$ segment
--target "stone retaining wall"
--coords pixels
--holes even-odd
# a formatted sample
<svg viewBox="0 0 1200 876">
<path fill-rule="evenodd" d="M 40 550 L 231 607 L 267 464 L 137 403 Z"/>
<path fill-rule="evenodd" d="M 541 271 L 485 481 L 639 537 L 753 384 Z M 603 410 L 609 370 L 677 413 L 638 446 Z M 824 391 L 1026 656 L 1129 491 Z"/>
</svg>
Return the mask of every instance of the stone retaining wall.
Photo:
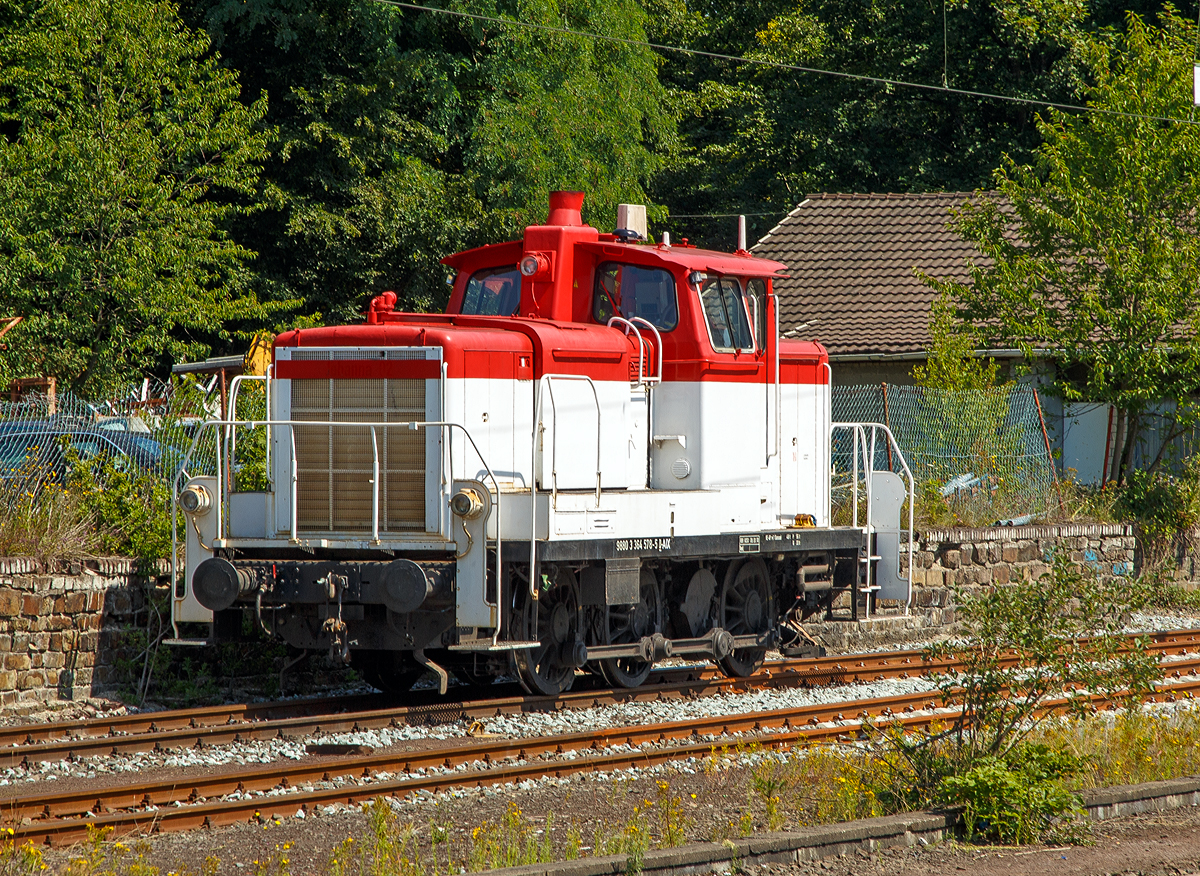
<svg viewBox="0 0 1200 876">
<path fill-rule="evenodd" d="M 57 564 L 48 568 L 28 558 L 0 558 L 0 704 L 8 711 L 34 710 L 54 701 L 85 699 L 113 692 L 119 682 L 115 665 L 121 653 L 121 637 L 136 623 L 144 607 L 145 589 L 134 575 L 132 561 L 112 557 Z"/>
<path fill-rule="evenodd" d="M 886 609 L 868 622 L 855 625 L 839 621 L 805 624 L 806 631 L 834 653 L 867 649 L 884 645 L 923 642 L 945 630 L 955 621 L 954 589 L 1006 584 L 1034 580 L 1049 570 L 1056 552 L 1092 568 L 1105 577 L 1133 576 L 1140 560 L 1134 529 L 1131 525 L 1075 524 L 933 530 L 922 532 L 914 545 L 912 602 L 908 616 L 894 609 Z M 907 552 L 902 550 L 902 568 L 907 569 Z"/>
</svg>

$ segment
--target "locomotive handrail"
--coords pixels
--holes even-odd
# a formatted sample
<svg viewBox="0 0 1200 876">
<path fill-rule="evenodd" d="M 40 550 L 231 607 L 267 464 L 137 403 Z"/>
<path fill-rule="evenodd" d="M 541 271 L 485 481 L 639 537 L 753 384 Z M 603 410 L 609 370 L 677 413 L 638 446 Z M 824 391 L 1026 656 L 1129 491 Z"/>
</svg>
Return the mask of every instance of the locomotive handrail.
<svg viewBox="0 0 1200 876">
<path fill-rule="evenodd" d="M 620 316 L 611 316 L 607 323 L 607 327 L 613 327 L 614 323 L 619 323 L 629 327 L 637 338 L 639 351 L 638 377 L 637 382 L 640 386 L 643 381 L 642 375 L 645 363 L 645 342 L 640 332 L 631 320 L 625 318 Z M 628 337 L 628 331 L 624 331 L 626 337 Z"/>
<path fill-rule="evenodd" d="M 876 437 L 880 431 L 885 435 L 907 479 L 908 495 L 908 564 L 910 584 L 908 601 L 905 606 L 905 614 L 909 613 L 911 598 L 911 582 L 914 554 L 914 524 L 915 480 L 896 439 L 890 428 L 884 424 L 867 422 L 831 422 L 829 430 L 848 429 L 854 434 L 852 496 L 852 525 L 858 528 L 858 461 L 860 442 L 862 450 L 868 509 L 866 522 L 863 528 L 865 534 L 871 529 L 870 510 L 872 502 L 872 475 L 875 471 L 874 463 L 876 447 Z M 868 454 L 867 428 L 871 429 L 870 449 Z"/>
<path fill-rule="evenodd" d="M 270 393 L 271 382 L 268 375 L 243 375 L 234 376 L 230 384 L 229 393 L 228 414 L 236 420 L 238 394 L 243 381 L 250 380 L 262 380 L 265 385 L 265 411 L 271 412 Z M 229 429 L 226 436 L 226 455 L 228 459 L 233 460 L 236 452 L 236 429 Z M 269 477 L 271 477 L 271 442 L 267 440 L 266 444 L 264 465 Z"/>
<path fill-rule="evenodd" d="M 277 420 L 271 419 L 257 420 L 211 419 L 201 423 L 184 458 L 181 469 L 185 468 L 192 457 L 205 430 L 210 427 L 218 431 L 229 428 L 288 427 L 290 436 L 292 468 L 291 489 L 291 540 L 298 543 L 297 484 L 295 426 L 370 428 L 373 433 L 376 428 L 406 428 L 412 430 L 434 428 L 448 428 L 461 430 L 485 468 L 496 494 L 496 501 L 492 504 L 496 511 L 496 549 L 495 570 L 497 587 L 502 580 L 502 506 L 498 481 L 468 429 L 460 423 L 445 421 L 406 421 L 400 422 L 352 421 Z M 224 501 L 221 443 L 219 439 L 216 443 L 216 464 L 218 484 L 214 501 L 218 538 L 224 542 L 223 507 Z M 178 494 L 172 503 L 172 587 L 178 575 L 178 545 L 177 526 Z M 495 606 L 497 610 L 497 623 L 493 637 L 493 645 L 497 645 L 502 625 L 503 600 L 498 600 Z M 376 475 L 376 501 L 378 480 Z M 178 629 L 173 631 L 178 639 Z"/>
<path fill-rule="evenodd" d="M 833 422 L 832 415 L 832 368 L 827 360 L 821 363 L 826 372 L 828 381 L 827 385 L 830 398 L 830 403 L 821 406 L 825 416 L 825 430 L 824 439 L 827 447 L 831 452 L 832 429 Z M 832 524 L 832 464 L 825 465 L 826 472 L 825 513 L 825 520 Z"/>
<path fill-rule="evenodd" d="M 767 298 L 771 305 L 770 311 L 774 317 L 775 334 L 774 343 L 774 372 L 775 392 L 774 447 L 772 451 L 767 457 L 768 463 L 772 457 L 778 456 L 782 459 L 781 449 L 782 441 L 781 429 L 782 409 L 780 359 L 779 307 L 777 297 L 773 291 L 768 293 Z M 782 490 L 782 477 L 780 483 Z"/>
<path fill-rule="evenodd" d="M 648 384 L 653 383 L 660 383 L 663 378 L 663 347 L 661 335 L 657 327 L 649 321 L 641 317 L 635 316 L 630 318 L 630 323 L 640 323 L 644 325 L 652 331 L 655 337 L 655 347 L 657 354 L 657 369 L 653 377 L 647 376 L 644 382 Z M 639 378 L 641 373 L 639 369 Z"/>
<path fill-rule="evenodd" d="M 570 380 L 586 382 L 592 390 L 596 407 L 597 434 L 596 475 L 596 504 L 599 509 L 601 498 L 601 407 L 594 381 L 585 375 L 545 374 L 539 380 L 537 386 L 539 390 L 544 382 L 550 398 L 554 422 L 554 430 L 552 434 L 552 451 L 554 462 L 551 472 L 553 501 L 556 505 L 557 483 L 557 445 L 556 441 L 558 421 L 552 387 L 553 380 Z M 530 480 L 531 500 L 530 566 L 529 586 L 532 599 L 537 600 L 536 574 L 537 564 L 536 558 L 537 484 L 538 477 L 537 461 L 539 429 L 544 429 L 541 424 L 543 409 L 542 393 L 537 391 L 531 439 L 531 476 Z"/>
</svg>

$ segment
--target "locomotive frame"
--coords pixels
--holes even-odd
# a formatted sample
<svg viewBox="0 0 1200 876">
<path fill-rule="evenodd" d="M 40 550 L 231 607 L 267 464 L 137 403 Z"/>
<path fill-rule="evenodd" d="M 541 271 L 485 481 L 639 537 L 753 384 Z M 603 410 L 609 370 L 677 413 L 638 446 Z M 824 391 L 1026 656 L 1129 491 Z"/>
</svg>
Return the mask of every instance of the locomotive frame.
<svg viewBox="0 0 1200 876">
<path fill-rule="evenodd" d="M 624 206 L 613 235 L 582 224 L 580 193 L 554 192 L 547 224 L 527 228 L 523 240 L 478 248 L 442 260 L 456 272 L 447 314 L 397 314 L 393 292 L 374 297 L 364 325 L 304 329 L 278 336 L 266 378 L 267 419 L 238 419 L 236 377 L 228 417 L 206 421 L 187 457 L 192 460 L 205 434 L 215 437 L 213 469 L 182 484 L 175 505 L 185 518 L 184 568 L 174 576 L 174 641 L 228 641 L 255 631 L 301 650 L 327 650 L 383 689 L 401 692 L 431 669 L 445 693 L 451 674 L 471 684 L 514 673 L 531 693 L 554 694 L 569 688 L 580 669 L 591 669 L 615 686 L 639 686 L 657 661 L 670 656 L 706 657 L 732 676 L 750 675 L 773 647 L 796 652 L 814 647 L 799 625 L 812 616 L 832 617 L 840 594 L 848 594 L 849 620 L 869 614 L 877 597 L 907 604 L 912 551 L 912 477 L 891 432 L 882 425 L 831 422 L 829 359 L 820 344 L 783 338 L 771 281 L 785 267 L 739 249 L 732 254 L 645 240 L 644 208 Z M 254 493 L 233 491 L 239 434 L 266 429 L 270 489 Z M 833 441 L 849 451 L 850 525 L 832 525 Z M 208 624 L 202 639 L 180 637 L 186 624 Z"/>
</svg>

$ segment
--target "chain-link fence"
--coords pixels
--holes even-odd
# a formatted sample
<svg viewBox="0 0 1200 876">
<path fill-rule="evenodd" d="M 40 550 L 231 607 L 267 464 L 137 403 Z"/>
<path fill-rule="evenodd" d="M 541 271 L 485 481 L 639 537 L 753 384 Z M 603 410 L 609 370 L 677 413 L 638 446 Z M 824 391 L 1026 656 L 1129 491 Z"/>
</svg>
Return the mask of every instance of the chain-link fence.
<svg viewBox="0 0 1200 876">
<path fill-rule="evenodd" d="M 1034 389 L 1023 386 L 956 392 L 934 390 L 913 386 L 883 384 L 862 386 L 834 386 L 832 396 L 833 420 L 845 422 L 878 422 L 890 427 L 921 491 L 935 492 L 949 503 L 974 503 L 986 517 L 1020 517 L 1042 512 L 1053 495 L 1055 472 L 1047 451 L 1045 435 Z M 834 462 L 836 471 L 847 472 L 851 464 L 851 438 L 846 432 L 835 435 Z M 890 451 L 880 443 L 876 448 L 875 469 L 898 469 L 898 461 L 891 458 Z"/>
<path fill-rule="evenodd" d="M 68 392 L 32 392 L 16 400 L 0 399 L 0 498 L 13 495 L 37 495 L 50 486 L 65 484 L 75 464 L 97 462 L 131 472 L 145 472 L 169 482 L 180 474 L 187 454 L 203 421 L 220 414 L 220 396 L 204 385 L 193 381 L 159 382 L 146 381 L 102 401 L 88 401 Z M 209 429 L 206 438 L 186 466 L 191 472 L 215 473 L 215 433 Z M 262 389 L 246 386 L 243 391 L 252 397 Z"/>
</svg>

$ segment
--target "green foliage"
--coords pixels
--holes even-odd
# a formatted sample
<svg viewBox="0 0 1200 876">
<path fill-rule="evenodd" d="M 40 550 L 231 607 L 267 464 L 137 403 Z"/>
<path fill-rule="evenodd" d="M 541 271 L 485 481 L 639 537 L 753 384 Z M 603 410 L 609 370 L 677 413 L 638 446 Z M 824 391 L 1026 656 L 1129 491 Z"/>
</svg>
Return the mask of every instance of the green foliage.
<svg viewBox="0 0 1200 876">
<path fill-rule="evenodd" d="M 155 576 L 158 561 L 170 557 L 172 541 L 171 526 L 172 489 L 163 473 L 140 470 L 126 459 L 105 457 L 84 461 L 70 450 L 71 471 L 68 488 L 79 497 L 83 511 L 90 516 L 100 550 L 109 555 L 128 557 L 138 560 L 141 574 Z"/>
<path fill-rule="evenodd" d="M 1069 753 L 1042 745 L 1025 743 L 1010 751 L 1007 758 L 984 757 L 963 773 L 945 777 L 938 787 L 938 800 L 943 805 L 962 807 L 967 839 L 978 836 L 1006 843 L 1027 843 L 1039 839 L 1052 819 L 1079 808 L 1078 798 L 1063 784 L 1080 770 L 1080 765 Z"/>
<path fill-rule="evenodd" d="M 1121 481 L 1128 475 L 1134 447 L 1149 406 L 1166 400 L 1175 404 L 1178 429 L 1195 419 L 1190 400 L 1200 388 L 1200 311 L 1194 291 L 1200 281 L 1200 241 L 1195 222 L 1195 205 L 1200 196 L 1200 130 L 1193 124 L 1156 121 L 1157 117 L 1190 118 L 1192 66 L 1197 27 L 1168 10 L 1154 27 L 1130 13 L 1124 33 L 1106 32 L 1087 39 L 1081 46 L 1092 82 L 1086 90 L 1087 102 L 1100 112 L 1073 115 L 1051 110 L 1036 123 L 1043 141 L 1028 165 L 1006 157 L 993 182 L 1002 199 L 982 193 L 956 214 L 955 228 L 985 256 L 972 266 L 969 284 L 926 277 L 928 284 L 954 298 L 960 316 L 997 346 L 1020 347 L 1028 355 L 1047 350 L 1058 362 L 1055 387 L 1065 398 L 1111 403 L 1122 413 L 1118 433 L 1127 435 L 1113 479 Z"/>
<path fill-rule="evenodd" d="M 679 91 L 684 159 L 669 166 L 654 187 L 674 213 L 766 211 L 773 215 L 749 219 L 752 234 L 761 235 L 811 191 L 963 191 L 983 186 L 1006 153 L 1024 161 L 1040 141 L 1033 108 L 822 76 L 664 53 L 663 79 Z M 657 0 L 659 41 L 764 60 L 853 73 L 1052 100 L 1073 100 L 1085 77 L 1081 46 L 1090 31 L 1120 21 L 1121 8 L 1068 0 L 1045 3 L 1014 0 L 984 3 L 951 2 L 943 7 L 906 0 L 773 0 L 752 4 L 687 4 Z M 692 220 L 672 226 L 671 232 L 725 245 L 732 241 L 733 225 L 728 218 L 703 223 Z"/>
<path fill-rule="evenodd" d="M 1045 705 L 1056 699 L 1070 715 L 1090 715 L 1093 694 L 1134 699 L 1149 691 L 1162 674 L 1156 657 L 1147 651 L 1144 638 L 1130 642 L 1123 634 L 1123 617 L 1140 596 L 1126 579 L 1104 580 L 1058 556 L 1049 571 L 1034 581 L 959 595 L 959 612 L 967 637 L 935 645 L 928 656 L 960 660 L 963 672 L 939 683 L 943 700 L 962 708 L 946 725 L 915 736 L 892 731 L 886 739 L 899 756 L 892 787 L 905 789 L 900 796 L 911 805 L 926 805 L 953 794 L 977 808 L 979 818 L 989 818 L 986 807 L 1006 807 L 1008 821 L 988 828 L 1011 838 L 1018 834 L 1028 840 L 1030 825 L 1064 799 L 1051 786 L 1067 775 L 1074 762 L 1060 753 L 1030 747 L 1024 743 L 1048 717 Z M 1011 792 L 1039 782 L 1044 786 L 1015 797 Z M 1014 778 L 1007 773 L 1023 773 L 1026 779 Z"/>
<path fill-rule="evenodd" d="M 1 13 L 9 22 L 0 32 L 0 297 L 0 311 L 25 317 L 19 331 L 9 335 L 8 367 L 13 373 L 52 374 L 86 393 L 101 393 L 167 360 L 203 353 L 209 339 L 228 337 L 227 321 L 259 317 L 259 306 L 244 294 L 246 249 L 224 236 L 221 224 L 241 209 L 234 200 L 252 195 L 267 137 L 254 129 L 265 113 L 265 102 L 240 103 L 237 75 L 217 68 L 204 37 L 182 27 L 174 5 L 158 0 L 47 0 L 28 7 L 8 2 Z"/>
<path fill-rule="evenodd" d="M 586 192 L 585 218 L 607 230 L 619 201 L 646 201 L 645 186 L 673 148 L 675 125 L 667 95 L 656 74 L 657 56 L 645 48 L 398 9 L 368 0 L 255 0 L 190 0 L 184 12 L 196 26 L 207 28 L 227 64 L 236 68 L 251 90 L 265 90 L 271 102 L 263 124 L 277 130 L 257 200 L 263 212 L 235 223 L 234 237 L 259 253 L 255 280 L 264 299 L 302 299 L 301 315 L 335 322 L 356 321 L 371 295 L 394 288 L 404 309 L 435 309 L 444 306 L 447 294 L 440 258 L 456 250 L 518 235 L 525 224 L 545 220 L 547 190 L 574 187 Z M 644 38 L 645 14 L 635 0 L 503 0 L 462 5 L 463 10 L 638 39 Z"/>
<path fill-rule="evenodd" d="M 1160 472 L 1135 471 L 1130 475 L 1126 484 L 1117 494 L 1116 511 L 1124 519 L 1136 521 L 1143 535 L 1151 542 L 1160 544 L 1196 526 L 1200 519 L 1200 465 L 1193 460 L 1178 477 Z"/>
<path fill-rule="evenodd" d="M 980 391 L 991 389 L 997 385 L 998 366 L 993 359 L 984 360 L 974 354 L 979 344 L 979 333 L 957 321 L 952 302 L 944 295 L 935 300 L 931 308 L 929 331 L 931 340 L 926 364 L 913 366 L 912 376 L 916 385 L 928 389 L 951 392 Z"/>
</svg>

